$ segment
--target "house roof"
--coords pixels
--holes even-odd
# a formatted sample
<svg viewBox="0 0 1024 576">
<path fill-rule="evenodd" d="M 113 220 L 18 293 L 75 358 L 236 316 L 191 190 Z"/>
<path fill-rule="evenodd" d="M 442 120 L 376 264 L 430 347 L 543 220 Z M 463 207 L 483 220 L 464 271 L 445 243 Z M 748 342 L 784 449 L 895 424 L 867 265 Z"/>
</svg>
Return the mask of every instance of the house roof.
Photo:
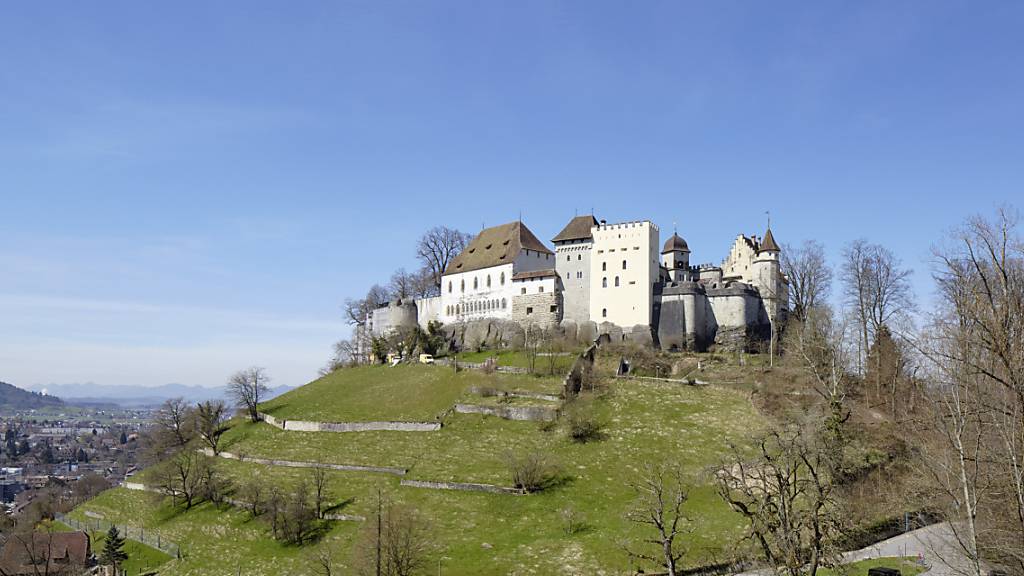
<svg viewBox="0 0 1024 576">
<path fill-rule="evenodd" d="M 555 269 L 545 269 L 543 270 L 539 270 L 517 273 L 512 276 L 513 281 L 537 278 L 557 277 L 557 273 Z"/>
<path fill-rule="evenodd" d="M 27 546 L 18 538 L 10 538 L 0 553 L 0 565 L 7 574 L 34 574 L 39 572 L 32 566 L 36 565 L 41 569 L 44 560 L 49 564 L 49 570 L 41 570 L 51 572 L 60 567 L 69 565 L 86 566 L 91 551 L 88 536 L 83 532 L 33 532 L 31 547 Z"/>
<path fill-rule="evenodd" d="M 760 244 L 759 251 L 773 251 L 777 252 L 781 251 L 773 236 L 770 228 L 768 228 L 765 235 L 762 239 Z"/>
<path fill-rule="evenodd" d="M 450 262 L 444 273 L 445 275 L 471 271 L 514 262 L 521 250 L 532 250 L 540 253 L 553 254 L 520 220 L 482 230 L 459 255 Z"/>
<path fill-rule="evenodd" d="M 552 240 L 552 242 L 558 242 L 582 239 L 592 239 L 591 227 L 599 223 L 593 215 L 587 215 L 574 217 Z"/>
</svg>

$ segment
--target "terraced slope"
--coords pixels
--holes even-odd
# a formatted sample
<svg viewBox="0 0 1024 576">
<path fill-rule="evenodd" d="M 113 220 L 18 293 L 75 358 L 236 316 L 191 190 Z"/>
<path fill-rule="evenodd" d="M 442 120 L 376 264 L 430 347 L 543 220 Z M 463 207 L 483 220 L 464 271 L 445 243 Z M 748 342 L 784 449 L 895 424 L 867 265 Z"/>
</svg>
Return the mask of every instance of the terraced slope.
<svg viewBox="0 0 1024 576">
<path fill-rule="evenodd" d="M 234 423 L 224 440 L 225 450 L 252 457 L 406 468 L 405 479 L 510 484 L 504 455 L 532 451 L 548 453 L 561 465 L 560 481 L 550 490 L 525 496 L 401 487 L 401 476 L 363 472 L 330 472 L 331 499 L 338 512 L 372 518 L 377 487 L 430 518 L 439 550 L 431 566 L 441 561 L 444 574 L 487 574 L 620 573 L 631 565 L 617 543 L 641 535 L 624 517 L 635 496 L 628 483 L 645 462 L 680 462 L 694 483 L 686 511 L 695 522 L 686 564 L 697 565 L 729 557 L 742 530 L 741 520 L 726 508 L 707 483 L 706 469 L 718 461 L 731 441 L 741 442 L 763 423 L 744 394 L 731 389 L 638 381 L 615 381 L 593 403 L 593 410 L 606 425 L 604 440 L 583 444 L 570 442 L 561 426 L 545 427 L 536 422 L 512 421 L 475 414 L 444 413 L 456 401 L 472 401 L 471 386 L 550 392 L 558 389 L 558 380 L 468 371 L 455 374 L 451 368 L 408 366 L 398 368 L 370 367 L 343 370 L 266 404 L 265 409 L 279 417 L 340 421 L 420 419 L 444 414 L 444 426 L 437 432 L 298 432 L 281 430 L 266 424 Z M 166 564 L 164 574 L 312 574 L 309 551 L 272 542 L 267 525 L 238 510 L 219 512 L 206 503 L 189 512 L 174 510 L 150 494 L 116 488 L 83 505 L 75 513 L 98 512 L 111 519 L 134 519 L 180 543 L 187 557 Z M 268 485 L 291 486 L 308 477 L 310 470 L 218 459 L 222 472 L 238 479 L 258 478 Z M 361 523 L 336 521 L 317 545 L 333 549 L 344 574 Z M 584 515 L 584 530 L 566 534 L 561 512 L 569 507 Z"/>
</svg>

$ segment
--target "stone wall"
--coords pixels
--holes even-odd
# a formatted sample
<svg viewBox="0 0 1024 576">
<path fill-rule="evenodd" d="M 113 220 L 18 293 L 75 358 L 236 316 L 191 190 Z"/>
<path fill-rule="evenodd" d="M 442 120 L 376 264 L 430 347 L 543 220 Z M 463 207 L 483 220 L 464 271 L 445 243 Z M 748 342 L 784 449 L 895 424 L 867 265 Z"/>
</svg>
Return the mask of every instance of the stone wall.
<svg viewBox="0 0 1024 576">
<path fill-rule="evenodd" d="M 402 476 L 406 474 L 407 470 L 393 467 L 371 466 L 295 461 L 262 458 L 235 454 L 224 450 L 215 455 L 211 449 L 205 448 L 199 452 L 211 457 L 217 457 L 270 466 L 274 466 L 298 468 L 322 468 L 331 470 L 378 473 Z"/>
<path fill-rule="evenodd" d="M 509 420 L 526 421 L 554 421 L 557 417 L 557 410 L 553 408 L 534 406 L 489 406 L 466 404 L 456 404 L 453 409 L 458 413 L 490 415 Z"/>
<path fill-rule="evenodd" d="M 561 319 L 561 309 L 562 301 L 560 293 L 554 292 L 547 292 L 513 296 L 512 303 L 512 320 L 523 326 L 533 324 L 545 328 L 557 326 Z"/>
<path fill-rule="evenodd" d="M 403 486 L 432 489 L 451 490 L 483 492 L 499 494 L 525 495 L 524 491 L 516 488 L 499 486 L 487 484 L 454 482 L 440 482 L 416 480 L 403 480 L 399 483 Z"/>
<path fill-rule="evenodd" d="M 378 431 L 425 432 L 441 430 L 442 424 L 438 422 L 322 422 L 279 419 L 268 414 L 260 413 L 260 418 L 269 424 L 286 431 L 321 432 L 355 432 Z"/>
</svg>

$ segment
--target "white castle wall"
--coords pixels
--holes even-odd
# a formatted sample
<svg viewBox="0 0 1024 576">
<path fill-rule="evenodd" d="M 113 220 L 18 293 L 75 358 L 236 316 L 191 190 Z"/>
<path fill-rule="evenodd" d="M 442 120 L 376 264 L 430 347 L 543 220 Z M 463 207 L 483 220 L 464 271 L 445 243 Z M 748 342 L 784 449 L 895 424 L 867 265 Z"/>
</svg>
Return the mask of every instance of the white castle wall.
<svg viewBox="0 0 1024 576">
<path fill-rule="evenodd" d="M 624 328 L 638 325 L 650 325 L 653 301 L 653 287 L 660 274 L 659 249 L 659 232 L 657 226 L 648 221 L 598 225 L 592 228 L 594 243 L 591 259 L 590 306 L 590 319 L 599 323 L 608 322 Z"/>
<path fill-rule="evenodd" d="M 563 288 L 563 318 L 576 322 L 585 322 L 590 320 L 590 299 L 591 263 L 593 242 L 589 240 L 574 240 L 556 245 L 556 270 L 561 280 Z"/>
</svg>

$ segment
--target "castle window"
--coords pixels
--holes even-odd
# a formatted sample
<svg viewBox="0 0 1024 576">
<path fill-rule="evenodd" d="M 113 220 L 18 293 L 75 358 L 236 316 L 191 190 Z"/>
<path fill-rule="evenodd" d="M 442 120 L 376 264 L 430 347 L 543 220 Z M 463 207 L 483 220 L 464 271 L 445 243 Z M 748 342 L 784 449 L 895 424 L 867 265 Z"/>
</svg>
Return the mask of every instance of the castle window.
<svg viewBox="0 0 1024 576">
<path fill-rule="evenodd" d="M 527 307 L 526 310 L 526 314 L 529 315 L 533 313 L 533 308 L 531 307 Z"/>
<path fill-rule="evenodd" d="M 501 303 L 501 307 L 502 309 L 506 309 L 507 307 L 507 302 L 505 298 L 502 298 Z"/>
<path fill-rule="evenodd" d="M 567 261 L 571 261 L 571 255 L 567 255 Z"/>
<path fill-rule="evenodd" d="M 607 264 L 606 262 L 602 262 L 602 271 L 606 271 L 607 269 Z"/>
<path fill-rule="evenodd" d="M 553 305 L 551 306 L 550 307 L 550 312 L 553 313 L 557 313 L 558 309 L 557 305 Z"/>
<path fill-rule="evenodd" d="M 578 260 L 581 260 L 582 259 L 582 255 L 578 255 Z"/>
<path fill-rule="evenodd" d="M 474 290 L 478 289 L 478 278 L 476 277 L 474 277 L 473 282 L 473 288 Z"/>
<path fill-rule="evenodd" d="M 452 291 L 452 283 L 453 282 L 449 281 L 448 286 L 448 292 L 451 293 Z"/>
<path fill-rule="evenodd" d="M 622 262 L 622 269 L 625 270 L 627 269 L 627 262 L 628 261 L 624 260 Z"/>
<path fill-rule="evenodd" d="M 527 289 L 526 287 L 522 287 L 521 290 L 521 294 L 524 295 L 527 293 Z"/>
<path fill-rule="evenodd" d="M 460 292 L 464 293 L 465 291 L 465 281 L 463 278 L 460 282 Z"/>
<path fill-rule="evenodd" d="M 459 315 L 461 310 L 461 306 L 457 304 L 455 308 L 455 314 L 458 315 Z"/>
<path fill-rule="evenodd" d="M 620 285 L 620 280 L 618 276 L 617 275 L 614 279 L 614 286 L 617 287 Z"/>
<path fill-rule="evenodd" d="M 505 283 L 505 275 L 503 271 L 500 276 L 500 284 L 503 286 Z"/>
<path fill-rule="evenodd" d="M 544 292 L 544 286 L 540 286 L 538 289 L 539 294 Z"/>
<path fill-rule="evenodd" d="M 607 317 L 607 309 L 605 308 L 603 309 L 602 310 L 602 317 L 605 318 Z"/>
<path fill-rule="evenodd" d="M 570 273 L 567 272 L 566 279 L 570 279 Z"/>
<path fill-rule="evenodd" d="M 608 288 L 607 277 L 603 277 L 605 278 L 602 278 L 602 287 L 604 288 Z"/>
<path fill-rule="evenodd" d="M 486 284 L 487 288 L 490 288 L 491 286 L 491 279 L 489 273 L 486 277 Z"/>
</svg>

